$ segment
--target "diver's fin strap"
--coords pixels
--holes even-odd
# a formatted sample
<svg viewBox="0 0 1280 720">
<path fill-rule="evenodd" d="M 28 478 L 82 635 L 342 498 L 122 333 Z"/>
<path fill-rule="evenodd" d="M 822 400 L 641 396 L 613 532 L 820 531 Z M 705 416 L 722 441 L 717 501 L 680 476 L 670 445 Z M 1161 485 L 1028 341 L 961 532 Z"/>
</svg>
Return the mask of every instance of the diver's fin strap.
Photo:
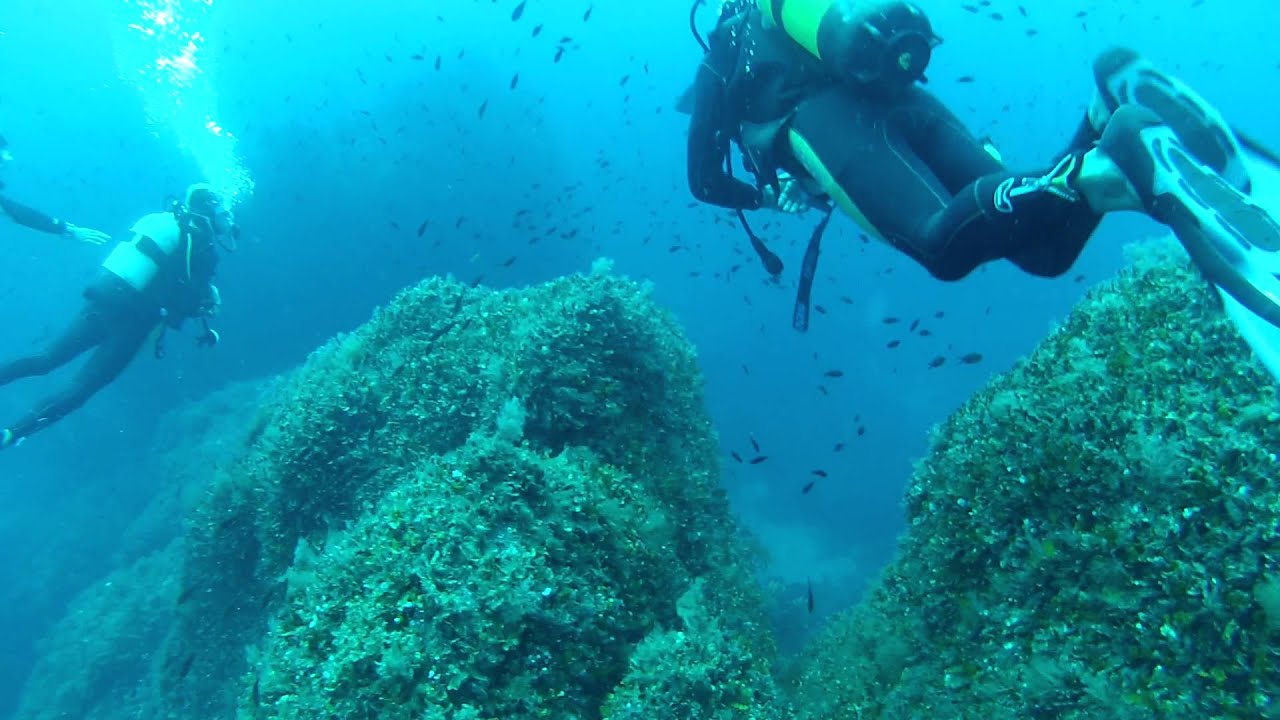
<svg viewBox="0 0 1280 720">
<path fill-rule="evenodd" d="M 832 216 L 835 205 L 828 207 L 827 212 L 815 228 L 810 238 L 803 261 L 795 305 L 793 311 L 793 328 L 799 332 L 807 331 L 809 323 L 811 289 L 816 272 L 822 238 Z"/>
</svg>

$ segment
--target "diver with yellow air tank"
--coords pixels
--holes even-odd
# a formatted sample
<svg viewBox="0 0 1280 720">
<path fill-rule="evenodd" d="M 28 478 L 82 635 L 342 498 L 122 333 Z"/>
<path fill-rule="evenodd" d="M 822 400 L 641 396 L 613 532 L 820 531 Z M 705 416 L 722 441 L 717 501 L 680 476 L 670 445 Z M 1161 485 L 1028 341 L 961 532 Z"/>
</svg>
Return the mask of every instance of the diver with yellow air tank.
<svg viewBox="0 0 1280 720">
<path fill-rule="evenodd" d="M 1005 258 L 1034 276 L 1058 276 L 1070 269 L 1105 213 L 1124 210 L 1140 211 L 1171 228 L 1206 276 L 1259 316 L 1280 327 L 1280 224 L 1249 198 L 1250 180 L 1240 139 L 1216 110 L 1191 89 L 1127 48 L 1106 51 L 1093 62 L 1097 93 L 1077 130 L 1051 167 L 1028 173 L 1007 170 L 989 142 L 974 137 L 957 117 L 922 86 L 933 51 L 941 42 L 924 13 L 912 3 L 895 0 L 738 0 L 724 3 L 716 27 L 702 44 L 706 52 L 689 95 L 688 178 L 692 194 L 701 201 L 742 211 L 763 208 L 791 211 L 810 205 L 836 206 L 866 230 L 915 259 L 939 280 L 959 280 L 985 262 Z M 807 323 L 807 300 L 824 219 L 805 253 L 796 326 Z M 738 145 L 755 184 L 734 178 L 730 145 Z M 782 264 L 745 226 L 768 271 L 777 275 Z"/>
</svg>

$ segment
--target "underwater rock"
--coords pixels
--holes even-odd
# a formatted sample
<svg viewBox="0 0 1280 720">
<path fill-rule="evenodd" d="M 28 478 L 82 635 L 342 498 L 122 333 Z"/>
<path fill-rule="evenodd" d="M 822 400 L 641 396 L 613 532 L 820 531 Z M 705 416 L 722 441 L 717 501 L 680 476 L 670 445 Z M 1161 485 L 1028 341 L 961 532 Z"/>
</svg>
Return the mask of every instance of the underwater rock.
<svg viewBox="0 0 1280 720">
<path fill-rule="evenodd" d="M 193 588 L 163 649 L 167 668 L 180 658 L 195 658 L 180 691 L 164 695 L 166 713 L 186 718 L 251 718 L 601 717 L 620 684 L 649 687 L 635 675 L 637 648 L 664 645 L 678 631 L 701 645 L 697 654 L 718 695 L 751 704 L 760 717 L 784 717 L 768 674 L 774 651 L 753 573 L 755 552 L 734 524 L 720 488 L 717 442 L 705 409 L 695 354 L 670 315 L 653 304 L 645 289 L 602 268 L 527 289 L 494 291 L 436 278 L 407 289 L 357 331 L 328 343 L 278 386 L 249 429 L 243 457 L 219 473 L 188 522 L 182 587 Z M 667 673 L 687 679 L 654 685 L 681 691 L 645 699 L 649 710 L 693 707 L 706 687 L 674 664 L 692 649 L 641 663 L 648 678 Z M 700 582 L 698 630 L 686 629 L 690 588 Z"/>
<path fill-rule="evenodd" d="M 1095 289 L 1034 353 L 988 385 L 937 429 L 929 453 L 916 467 L 906 495 L 908 523 L 897 557 L 862 604 L 840 618 L 811 646 L 793 687 L 800 718 L 1055 718 L 1280 717 L 1274 698 L 1280 697 L 1280 484 L 1280 412 L 1274 383 L 1224 316 L 1213 293 L 1185 262 L 1142 261 L 1112 282 Z"/>
</svg>

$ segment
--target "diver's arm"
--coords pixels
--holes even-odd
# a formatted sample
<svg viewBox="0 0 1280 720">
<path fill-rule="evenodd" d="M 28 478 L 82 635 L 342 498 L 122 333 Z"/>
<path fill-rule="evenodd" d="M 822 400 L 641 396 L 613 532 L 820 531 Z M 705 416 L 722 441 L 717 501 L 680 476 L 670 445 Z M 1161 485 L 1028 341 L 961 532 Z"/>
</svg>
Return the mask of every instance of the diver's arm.
<svg viewBox="0 0 1280 720">
<path fill-rule="evenodd" d="M 699 66 L 694 88 L 694 102 L 688 138 L 688 181 L 691 192 L 698 201 L 733 209 L 755 210 L 761 206 L 761 193 L 753 186 L 730 177 L 725 167 L 730 151 L 731 118 L 727 118 L 727 102 L 723 81 L 704 63 Z"/>
<path fill-rule="evenodd" d="M 66 223 L 51 217 L 46 214 L 12 200 L 0 194 L 0 209 L 17 223 L 34 230 L 47 233 L 60 235 L 68 232 Z"/>
</svg>

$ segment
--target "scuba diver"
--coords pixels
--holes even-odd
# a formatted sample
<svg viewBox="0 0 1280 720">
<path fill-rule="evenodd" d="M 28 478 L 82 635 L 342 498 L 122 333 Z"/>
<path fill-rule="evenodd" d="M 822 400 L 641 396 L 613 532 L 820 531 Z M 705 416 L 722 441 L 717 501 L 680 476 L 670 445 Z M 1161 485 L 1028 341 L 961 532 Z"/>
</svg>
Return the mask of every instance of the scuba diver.
<svg viewBox="0 0 1280 720">
<path fill-rule="evenodd" d="M 84 290 L 85 304 L 67 329 L 42 351 L 0 365 L 0 387 L 21 378 L 47 374 L 94 347 L 94 351 L 68 388 L 48 398 L 16 423 L 0 431 L 0 448 L 10 447 L 74 411 L 122 372 L 150 336 L 155 338 L 155 357 L 163 357 L 163 339 L 166 329 L 179 329 L 186 319 L 200 319 L 203 329 L 195 342 L 202 347 L 217 345 L 220 336 L 207 323 L 220 310 L 221 296 L 212 281 L 218 260 L 218 246 L 232 252 L 239 232 L 231 212 L 220 195 L 205 183 L 196 183 L 187 188 L 185 203 L 171 202 L 169 211 L 145 215 L 132 226 L 133 238 L 116 246 L 104 261 L 94 281 Z"/>
<path fill-rule="evenodd" d="M 1128 49 L 1112 49 L 1094 60 L 1097 93 L 1073 138 L 1050 168 L 1028 173 L 1007 170 L 990 142 L 973 136 L 957 117 L 923 87 L 925 70 L 940 41 L 926 16 L 912 3 L 891 0 L 731 0 L 705 43 L 693 24 L 698 0 L 689 21 L 706 53 L 681 109 L 691 114 L 688 142 L 688 182 L 699 201 L 737 210 L 752 244 L 769 273 L 777 277 L 783 264 L 751 230 L 742 211 L 763 208 L 793 211 L 815 204 L 827 210 L 806 251 L 793 325 L 800 330 L 807 328 L 809 295 L 822 233 L 835 205 L 866 230 L 917 261 L 939 280 L 957 281 L 984 263 L 1005 258 L 1032 275 L 1055 277 L 1070 269 L 1105 213 L 1126 210 L 1141 212 L 1171 228 L 1205 276 L 1258 316 L 1280 327 L 1280 283 L 1275 276 L 1280 224 L 1249 198 L 1250 180 L 1242 144 L 1257 155 L 1267 151 L 1231 129 L 1216 110 L 1191 89 Z M 730 143 L 737 143 L 755 184 L 733 178 Z"/>
<path fill-rule="evenodd" d="M 3 194 L 4 186 L 3 177 L 0 178 L 0 210 L 19 224 L 37 231 L 67 237 L 94 245 L 102 245 L 110 240 L 110 236 L 100 231 L 81 227 L 53 218 L 46 214 L 12 200 Z M 6 139 L 0 133 L 0 176 L 7 165 L 13 158 Z"/>
</svg>

